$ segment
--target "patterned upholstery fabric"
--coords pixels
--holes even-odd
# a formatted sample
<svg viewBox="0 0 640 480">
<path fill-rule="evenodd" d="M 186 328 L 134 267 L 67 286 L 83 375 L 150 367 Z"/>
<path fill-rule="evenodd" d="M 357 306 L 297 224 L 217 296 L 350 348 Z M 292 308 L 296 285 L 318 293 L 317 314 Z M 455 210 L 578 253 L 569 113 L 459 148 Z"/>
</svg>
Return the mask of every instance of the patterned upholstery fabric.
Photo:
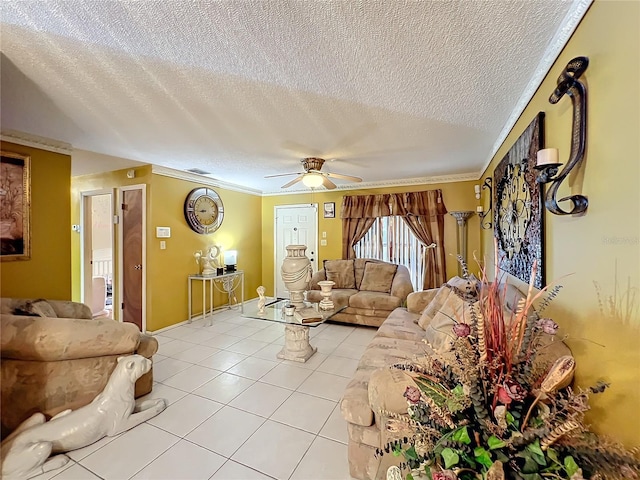
<svg viewBox="0 0 640 480">
<path fill-rule="evenodd" d="M 2 332 L 0 343 L 2 360 L 0 365 L 1 383 L 0 412 L 3 436 L 13 430 L 23 421 L 35 412 L 41 412 L 48 416 L 53 416 L 67 409 L 76 409 L 91 402 L 104 388 L 117 362 L 119 356 L 137 353 L 151 359 L 159 347 L 157 340 L 149 335 L 142 335 L 137 326 L 108 319 L 93 320 L 89 307 L 83 304 L 66 301 L 47 300 L 59 318 L 13 315 L 14 308 L 32 300 L 3 298 L 0 301 L 0 327 Z M 135 398 L 150 393 L 153 383 L 153 370 L 139 378 L 135 386 Z"/>
<path fill-rule="evenodd" d="M 360 286 L 364 273 L 365 265 L 369 263 L 385 266 L 387 270 L 394 269 L 395 273 L 391 282 L 390 292 L 361 291 L 351 288 L 339 288 L 335 285 L 332 291 L 332 300 L 337 307 L 348 306 L 343 310 L 331 318 L 340 322 L 379 327 L 393 310 L 403 304 L 407 297 L 413 290 L 408 269 L 403 266 L 398 266 L 386 262 L 368 259 L 356 259 L 347 261 L 353 263 L 355 270 L 355 284 Z M 312 276 L 307 293 L 307 299 L 312 302 L 318 302 L 322 299 L 318 282 L 326 279 L 332 280 L 324 269 L 317 272 Z M 328 265 L 332 262 L 346 262 L 342 260 L 327 260 L 324 265 Z"/>
<path fill-rule="evenodd" d="M 334 288 L 339 289 L 352 289 L 356 288 L 354 265 L 354 260 L 324 260 L 324 267 L 326 280 L 335 282 Z"/>
<path fill-rule="evenodd" d="M 392 282 L 397 270 L 397 265 L 393 264 L 382 263 L 366 262 L 363 277 L 359 289 L 362 291 L 377 292 L 390 293 L 391 291 Z"/>
<path fill-rule="evenodd" d="M 416 315 L 408 312 L 407 310 L 402 309 L 398 309 L 391 315 L 387 319 L 379 328 L 377 335 L 383 337 L 396 338 L 418 342 L 422 341 L 425 337 L 425 332 L 415 321 Z"/>
</svg>

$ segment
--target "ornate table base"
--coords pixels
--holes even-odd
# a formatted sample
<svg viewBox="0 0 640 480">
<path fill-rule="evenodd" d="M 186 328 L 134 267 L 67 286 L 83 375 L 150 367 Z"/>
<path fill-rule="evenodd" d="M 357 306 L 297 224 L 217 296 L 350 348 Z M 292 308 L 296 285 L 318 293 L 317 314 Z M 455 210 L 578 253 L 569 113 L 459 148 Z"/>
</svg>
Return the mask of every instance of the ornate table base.
<svg viewBox="0 0 640 480">
<path fill-rule="evenodd" d="M 285 324 L 285 344 L 281 351 L 277 354 L 277 358 L 289 360 L 304 363 L 317 351 L 317 348 L 311 346 L 309 342 L 309 327 L 301 325 L 289 324 Z"/>
</svg>

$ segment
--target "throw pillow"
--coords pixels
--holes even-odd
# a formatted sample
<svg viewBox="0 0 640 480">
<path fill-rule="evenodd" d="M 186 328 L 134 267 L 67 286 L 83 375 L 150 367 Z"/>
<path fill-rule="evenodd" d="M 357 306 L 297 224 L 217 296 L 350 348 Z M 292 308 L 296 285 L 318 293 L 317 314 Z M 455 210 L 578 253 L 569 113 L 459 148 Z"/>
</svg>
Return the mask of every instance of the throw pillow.
<svg viewBox="0 0 640 480">
<path fill-rule="evenodd" d="M 385 263 L 366 262 L 363 277 L 360 287 L 360 291 L 369 291 L 385 293 L 390 293 L 393 280 L 397 270 L 397 265 Z"/>
<path fill-rule="evenodd" d="M 446 301 L 425 330 L 425 339 L 436 352 L 442 353 L 449 351 L 455 338 L 453 327 L 456 323 L 462 323 L 471 324 L 470 309 L 472 305 L 462 299 L 458 295 L 452 294 L 447 297 Z"/>
<path fill-rule="evenodd" d="M 336 283 L 333 288 L 338 289 L 356 289 L 355 282 L 354 263 L 353 258 L 349 260 L 325 260 L 324 263 L 325 274 L 328 281 L 332 281 Z"/>
<path fill-rule="evenodd" d="M 18 315 L 35 316 L 54 318 L 57 318 L 57 314 L 53 308 L 46 300 L 42 299 L 38 299 L 33 301 L 24 303 L 24 304 L 14 309 L 14 313 Z"/>
<path fill-rule="evenodd" d="M 438 291 L 433 299 L 422 312 L 421 316 L 418 320 L 418 324 L 424 331 L 429 325 L 434 317 L 441 308 L 447 299 L 452 293 L 452 289 L 448 285 L 444 284 Z"/>
</svg>

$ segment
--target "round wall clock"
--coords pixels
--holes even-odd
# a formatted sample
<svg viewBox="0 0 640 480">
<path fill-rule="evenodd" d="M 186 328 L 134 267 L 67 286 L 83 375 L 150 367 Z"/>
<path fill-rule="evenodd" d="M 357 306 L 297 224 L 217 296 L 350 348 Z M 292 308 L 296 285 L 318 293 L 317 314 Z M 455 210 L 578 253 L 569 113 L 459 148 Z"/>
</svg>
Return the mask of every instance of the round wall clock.
<svg viewBox="0 0 640 480">
<path fill-rule="evenodd" d="M 224 208 L 221 200 L 218 194 L 212 189 L 205 187 L 201 187 L 192 190 L 186 197 L 184 205 L 184 212 L 187 223 L 191 229 L 200 234 L 210 234 L 214 232 L 221 226 L 224 215 Z"/>
</svg>

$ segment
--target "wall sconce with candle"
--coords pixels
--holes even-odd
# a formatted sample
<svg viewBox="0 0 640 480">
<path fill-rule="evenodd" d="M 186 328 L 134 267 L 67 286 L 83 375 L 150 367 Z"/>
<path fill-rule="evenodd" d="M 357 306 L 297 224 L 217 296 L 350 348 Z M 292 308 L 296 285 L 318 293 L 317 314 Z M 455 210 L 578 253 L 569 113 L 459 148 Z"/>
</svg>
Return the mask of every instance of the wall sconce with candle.
<svg viewBox="0 0 640 480">
<path fill-rule="evenodd" d="M 586 196 L 577 194 L 562 198 L 558 201 L 570 200 L 573 204 L 573 208 L 567 212 L 558 205 L 556 198 L 558 189 L 563 180 L 568 176 L 572 169 L 582 163 L 586 146 L 587 117 L 586 100 L 586 86 L 578 80 L 586 70 L 589 62 L 587 57 L 576 57 L 569 62 L 557 80 L 557 86 L 549 99 L 550 104 L 556 104 L 565 94 L 571 97 L 573 108 L 572 139 L 570 157 L 568 162 L 558 175 L 559 167 L 563 164 L 558 162 L 558 150 L 553 148 L 542 149 L 537 152 L 537 164 L 535 168 L 538 172 L 537 182 L 544 184 L 551 182 L 545 198 L 545 206 L 552 213 L 559 215 L 566 215 L 579 214 L 585 212 L 588 206 L 588 200 Z"/>
<path fill-rule="evenodd" d="M 492 216 L 491 215 L 493 207 L 492 201 L 493 199 L 492 181 L 492 177 L 486 177 L 481 187 L 483 190 L 487 189 L 489 193 L 489 206 L 488 210 L 484 213 L 482 205 L 477 207 L 477 213 L 480 219 L 480 225 L 482 229 L 491 229 L 493 225 L 491 221 Z M 481 197 L 477 193 L 477 198 Z M 480 187 L 479 184 L 475 186 Z"/>
</svg>

